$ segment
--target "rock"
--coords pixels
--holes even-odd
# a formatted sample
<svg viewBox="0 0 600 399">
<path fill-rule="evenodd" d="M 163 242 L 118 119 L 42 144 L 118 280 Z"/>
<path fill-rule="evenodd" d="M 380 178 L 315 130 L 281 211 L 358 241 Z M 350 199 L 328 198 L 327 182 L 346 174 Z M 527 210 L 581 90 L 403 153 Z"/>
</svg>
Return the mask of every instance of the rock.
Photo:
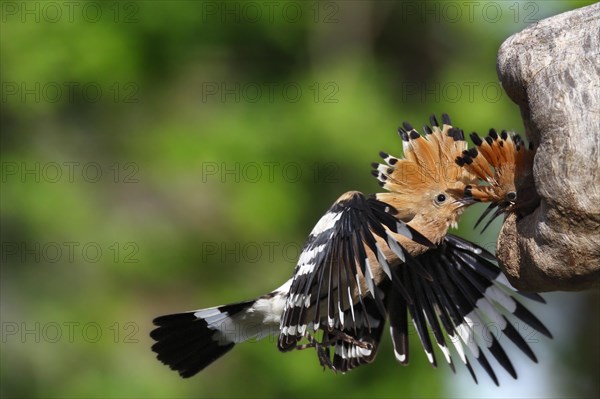
<svg viewBox="0 0 600 399">
<path fill-rule="evenodd" d="M 508 38 L 499 49 L 497 65 L 499 77 L 506 92 L 520 107 L 528 139 L 533 142 L 537 149 L 534 165 L 534 174 L 536 190 L 541 198 L 540 206 L 535 211 L 519 220 L 515 215 L 508 216 L 502 228 L 497 245 L 497 255 L 512 284 L 526 291 L 580 290 L 600 285 L 600 3 L 545 19 Z"/>
</svg>

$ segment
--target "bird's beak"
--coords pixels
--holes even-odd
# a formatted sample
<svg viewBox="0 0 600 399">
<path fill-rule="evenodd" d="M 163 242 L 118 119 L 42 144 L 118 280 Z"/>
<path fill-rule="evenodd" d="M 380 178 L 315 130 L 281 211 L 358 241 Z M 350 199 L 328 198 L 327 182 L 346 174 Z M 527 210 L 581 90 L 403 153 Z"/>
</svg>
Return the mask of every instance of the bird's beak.
<svg viewBox="0 0 600 399">
<path fill-rule="evenodd" d="M 465 207 L 473 204 L 478 202 L 474 197 L 470 196 L 466 197 L 462 197 L 454 202 L 460 205 L 460 207 Z"/>
<path fill-rule="evenodd" d="M 457 198 L 454 202 L 457 206 L 458 209 L 471 205 L 479 201 L 471 194 L 470 190 L 464 189 L 449 189 L 450 193 L 456 198 Z"/>
</svg>

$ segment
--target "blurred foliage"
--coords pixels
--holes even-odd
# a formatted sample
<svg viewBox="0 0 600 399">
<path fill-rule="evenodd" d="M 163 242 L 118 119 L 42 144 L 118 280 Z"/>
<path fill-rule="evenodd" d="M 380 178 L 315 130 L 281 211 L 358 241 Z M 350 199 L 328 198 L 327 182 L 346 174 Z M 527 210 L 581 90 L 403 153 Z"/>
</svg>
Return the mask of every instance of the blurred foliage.
<svg viewBox="0 0 600 399">
<path fill-rule="evenodd" d="M 448 369 L 431 370 L 414 339 L 411 366 L 405 369 L 396 364 L 387 335 L 377 362 L 342 376 L 320 370 L 313 351 L 279 354 L 272 339 L 241 346 L 198 376 L 186 382 L 155 360 L 148 335 L 154 316 L 255 297 L 287 280 L 308 231 L 338 195 L 350 189 L 372 192 L 378 189 L 368 170 L 380 149 L 401 155 L 395 128 L 405 119 L 419 126 L 430 113 L 448 112 L 461 128 L 483 132 L 492 127 L 522 130 L 518 109 L 501 90 L 495 72 L 496 49 L 509 35 L 538 20 L 593 2 L 359 2 L 276 1 L 272 2 L 152 1 L 130 2 L 5 2 L 1 3 L 1 158 L 2 310 L 1 395 L 5 397 L 436 397 L 458 392 Z M 505 386 L 489 391 L 491 396 L 523 395 L 598 396 L 598 363 L 598 323 L 598 298 L 570 294 L 572 309 L 544 307 L 550 328 L 562 325 L 563 315 L 577 309 L 590 315 L 563 325 L 564 337 L 541 347 L 540 380 L 502 380 Z M 493 249 L 498 226 L 482 237 L 471 229 L 477 211 L 466 214 L 460 233 Z M 486 388 L 490 383 L 482 374 L 480 384 Z M 516 364 L 519 371 L 531 364 Z M 463 368 L 459 378 L 469 378 Z"/>
</svg>

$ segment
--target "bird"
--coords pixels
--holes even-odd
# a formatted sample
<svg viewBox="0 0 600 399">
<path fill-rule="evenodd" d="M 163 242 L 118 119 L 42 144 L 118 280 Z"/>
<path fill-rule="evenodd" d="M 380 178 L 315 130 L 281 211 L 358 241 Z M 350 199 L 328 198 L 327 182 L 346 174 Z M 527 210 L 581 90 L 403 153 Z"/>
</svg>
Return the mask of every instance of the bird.
<svg viewBox="0 0 600 399">
<path fill-rule="evenodd" d="M 482 139 L 476 132 L 470 133 L 470 138 L 476 146 L 464 151 L 455 160 L 457 164 L 478 177 L 479 181 L 477 185 L 466 187 L 465 195 L 470 196 L 476 201 L 491 203 L 480 216 L 475 225 L 476 228 L 492 210 L 496 209 L 484 226 L 482 232 L 486 230 L 492 221 L 502 214 L 514 213 L 520 218 L 530 213 L 539 205 L 540 199 L 535 189 L 535 184 L 533 176 L 533 163 L 536 151 L 532 141 L 527 146 L 519 135 L 502 130 L 499 135 L 492 127 L 486 137 Z"/>
<path fill-rule="evenodd" d="M 278 335 L 277 346 L 280 351 L 314 348 L 321 366 L 340 372 L 347 372 L 359 366 L 373 362 L 378 352 L 385 324 L 388 320 L 396 359 L 402 364 L 408 364 L 408 317 L 412 320 L 428 360 L 435 367 L 437 363 L 429 335 L 429 329 L 451 370 L 455 370 L 452 354 L 445 338 L 449 339 L 459 358 L 478 382 L 468 357 L 476 359 L 497 385 L 498 380 L 483 351 L 480 342 L 514 378 L 516 373 L 498 339 L 485 328 L 490 322 L 533 360 L 537 360 L 528 344 L 508 319 L 520 319 L 544 335 L 552 337 L 546 327 L 521 303 L 522 297 L 541 302 L 541 295 L 518 292 L 512 288 L 498 267 L 494 256 L 483 248 L 448 233 L 448 228 L 456 226 L 463 210 L 477 201 L 467 188 L 476 184 L 478 175 L 455 162 L 468 149 L 462 130 L 452 126 L 449 115 L 442 114 L 442 125 L 433 114 L 422 135 L 407 122 L 398 130 L 403 144 L 403 158 L 380 152 L 384 164 L 374 163 L 372 173 L 386 192 L 367 195 L 353 190 L 341 195 L 320 219 L 309 234 L 291 278 L 271 292 L 254 299 L 232 304 L 161 316 L 155 319 L 151 337 L 156 341 L 152 347 L 159 360 L 186 378 L 195 375 L 241 342 Z"/>
</svg>

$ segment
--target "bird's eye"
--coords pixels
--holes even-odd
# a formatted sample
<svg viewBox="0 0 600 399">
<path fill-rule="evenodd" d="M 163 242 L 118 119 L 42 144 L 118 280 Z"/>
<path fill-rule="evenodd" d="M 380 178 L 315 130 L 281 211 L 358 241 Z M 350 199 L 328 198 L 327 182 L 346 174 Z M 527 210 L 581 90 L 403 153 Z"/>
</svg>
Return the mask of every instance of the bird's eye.
<svg viewBox="0 0 600 399">
<path fill-rule="evenodd" d="M 516 192 L 511 192 L 507 193 L 507 199 L 511 201 L 512 201 L 516 200 L 517 196 Z"/>
<path fill-rule="evenodd" d="M 438 194 L 435 200 L 437 204 L 441 204 L 446 201 L 446 195 L 444 194 Z"/>
</svg>

